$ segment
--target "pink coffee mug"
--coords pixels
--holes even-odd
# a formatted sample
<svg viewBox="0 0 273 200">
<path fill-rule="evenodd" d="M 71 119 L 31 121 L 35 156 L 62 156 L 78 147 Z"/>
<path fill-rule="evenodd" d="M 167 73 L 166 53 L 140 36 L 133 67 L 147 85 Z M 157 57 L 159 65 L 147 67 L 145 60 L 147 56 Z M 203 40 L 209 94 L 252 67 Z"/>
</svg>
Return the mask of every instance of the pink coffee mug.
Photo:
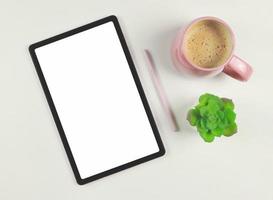
<svg viewBox="0 0 273 200">
<path fill-rule="evenodd" d="M 172 58 L 174 65 L 178 71 L 183 72 L 187 72 L 194 75 L 201 76 L 213 76 L 223 72 L 228 75 L 238 80 L 243 81 L 247 81 L 250 77 L 253 71 L 250 65 L 235 55 L 234 54 L 235 41 L 234 34 L 230 27 L 222 20 L 214 17 L 202 17 L 196 19 L 189 24 L 186 28 L 182 28 L 179 32 L 173 43 L 172 48 Z M 204 20 L 215 21 L 222 24 L 229 32 L 231 36 L 232 48 L 230 55 L 222 65 L 213 67 L 211 68 L 207 68 L 201 67 L 190 61 L 185 55 L 185 35 L 188 29 L 191 28 L 194 24 Z"/>
</svg>

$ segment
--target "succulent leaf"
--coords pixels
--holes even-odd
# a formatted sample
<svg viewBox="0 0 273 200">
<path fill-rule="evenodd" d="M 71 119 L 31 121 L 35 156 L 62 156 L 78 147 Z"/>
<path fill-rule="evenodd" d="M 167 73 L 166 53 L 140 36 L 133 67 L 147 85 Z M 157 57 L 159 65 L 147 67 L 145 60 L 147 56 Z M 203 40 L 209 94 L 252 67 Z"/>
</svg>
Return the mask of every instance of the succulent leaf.
<svg viewBox="0 0 273 200">
<path fill-rule="evenodd" d="M 224 130 L 223 135 L 228 137 L 231 136 L 237 132 L 237 127 L 236 123 L 232 123 L 231 125 Z"/>
</svg>

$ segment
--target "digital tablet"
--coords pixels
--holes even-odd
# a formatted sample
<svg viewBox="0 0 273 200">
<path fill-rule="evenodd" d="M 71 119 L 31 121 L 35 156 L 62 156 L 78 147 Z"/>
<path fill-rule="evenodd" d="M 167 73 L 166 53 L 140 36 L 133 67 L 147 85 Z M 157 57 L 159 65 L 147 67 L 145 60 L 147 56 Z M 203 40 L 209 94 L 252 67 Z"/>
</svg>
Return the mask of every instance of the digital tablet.
<svg viewBox="0 0 273 200">
<path fill-rule="evenodd" d="M 114 15 L 105 18 L 50 38 L 31 45 L 29 50 L 51 111 L 73 170 L 76 180 L 80 184 L 84 184 L 150 160 L 162 156 L 165 152 L 157 127 L 133 62 L 117 19 Z"/>
</svg>

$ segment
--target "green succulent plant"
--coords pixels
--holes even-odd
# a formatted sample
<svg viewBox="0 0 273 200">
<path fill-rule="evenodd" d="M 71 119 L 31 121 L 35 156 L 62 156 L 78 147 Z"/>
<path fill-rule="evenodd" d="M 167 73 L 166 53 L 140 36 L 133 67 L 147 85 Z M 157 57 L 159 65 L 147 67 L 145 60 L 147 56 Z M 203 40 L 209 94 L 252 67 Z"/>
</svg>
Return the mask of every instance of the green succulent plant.
<svg viewBox="0 0 273 200">
<path fill-rule="evenodd" d="M 187 119 L 192 126 L 196 126 L 199 133 L 205 142 L 212 142 L 215 137 L 219 137 L 223 135 L 226 136 L 231 136 L 237 132 L 237 126 L 235 121 L 236 117 L 234 110 L 234 105 L 231 99 L 224 98 L 220 98 L 214 95 L 206 93 L 199 97 L 199 104 L 194 107 L 194 108 L 189 110 L 187 117 Z"/>
</svg>

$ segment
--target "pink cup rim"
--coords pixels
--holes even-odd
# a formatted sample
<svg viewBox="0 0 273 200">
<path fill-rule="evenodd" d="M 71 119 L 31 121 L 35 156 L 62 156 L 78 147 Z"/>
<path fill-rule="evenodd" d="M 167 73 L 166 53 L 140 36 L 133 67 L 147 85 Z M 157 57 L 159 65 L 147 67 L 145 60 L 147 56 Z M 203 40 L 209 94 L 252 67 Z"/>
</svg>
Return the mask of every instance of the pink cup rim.
<svg viewBox="0 0 273 200">
<path fill-rule="evenodd" d="M 183 36 L 182 43 L 178 49 L 180 55 L 184 55 L 183 56 L 188 63 L 195 68 L 202 71 L 215 71 L 221 68 L 222 68 L 228 64 L 233 56 L 234 52 L 235 42 L 235 37 L 233 32 L 230 26 L 224 21 L 223 20 L 216 17 L 208 16 L 203 16 L 205 17 L 201 17 L 197 18 L 194 20 L 188 25 L 186 27 L 183 31 Z M 231 35 L 232 44 L 232 48 L 229 56 L 227 60 L 223 64 L 216 67 L 210 68 L 203 68 L 190 61 L 185 55 L 185 37 L 184 37 L 186 33 L 192 26 L 193 25 L 198 22 L 202 21 L 205 20 L 210 20 L 215 21 L 224 25 L 229 31 Z M 182 48 L 181 47 L 182 44 Z M 182 50 L 182 53 L 181 51 Z"/>
</svg>

